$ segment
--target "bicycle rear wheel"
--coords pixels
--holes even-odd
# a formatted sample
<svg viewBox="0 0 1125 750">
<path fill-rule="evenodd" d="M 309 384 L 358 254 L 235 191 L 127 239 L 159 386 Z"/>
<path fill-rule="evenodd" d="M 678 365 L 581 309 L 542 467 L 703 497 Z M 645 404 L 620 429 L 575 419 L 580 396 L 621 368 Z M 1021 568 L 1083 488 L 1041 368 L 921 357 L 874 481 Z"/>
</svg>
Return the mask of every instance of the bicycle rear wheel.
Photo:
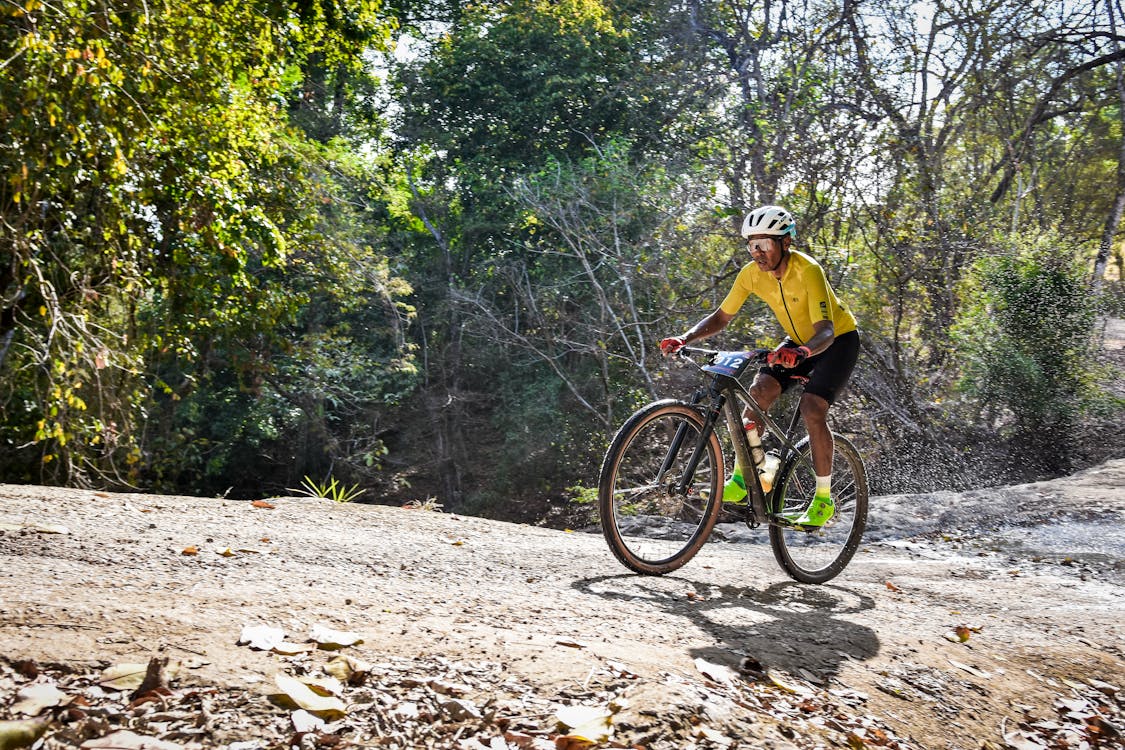
<svg viewBox="0 0 1125 750">
<path fill-rule="evenodd" d="M 716 522 L 721 506 L 723 463 L 719 441 L 714 431 L 701 443 L 705 422 L 698 409 L 680 401 L 666 400 L 653 403 L 634 414 L 617 433 L 604 459 L 599 485 L 599 506 L 601 525 L 609 547 L 620 562 L 635 572 L 653 575 L 666 573 L 681 567 L 693 557 L 706 541 Z M 683 493 L 676 490 L 697 449 L 698 461 Z"/>
<path fill-rule="evenodd" d="M 835 514 L 824 527 L 806 531 L 771 522 L 769 533 L 772 550 L 779 564 L 790 577 L 804 583 L 823 583 L 837 576 L 846 566 L 857 550 L 866 524 L 868 504 L 868 488 L 864 464 L 857 450 L 847 439 L 834 434 L 834 445 L 831 492 L 835 505 Z M 816 480 L 808 437 L 796 444 L 800 454 L 791 458 L 780 471 L 776 498 L 783 498 L 784 505 L 777 510 L 785 514 L 802 512 L 810 505 L 815 495 Z"/>
</svg>

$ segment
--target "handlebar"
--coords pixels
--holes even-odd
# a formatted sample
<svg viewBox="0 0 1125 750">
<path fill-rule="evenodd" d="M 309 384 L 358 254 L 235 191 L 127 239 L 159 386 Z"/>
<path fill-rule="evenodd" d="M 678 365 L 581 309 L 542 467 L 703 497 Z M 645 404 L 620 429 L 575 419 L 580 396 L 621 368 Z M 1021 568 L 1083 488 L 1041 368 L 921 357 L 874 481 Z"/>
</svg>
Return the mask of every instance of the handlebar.
<svg viewBox="0 0 1125 750">
<path fill-rule="evenodd" d="M 706 356 L 712 358 L 724 352 L 692 346 L 683 346 L 673 355 L 686 359 L 690 359 L 692 355 Z M 773 350 L 766 348 L 755 348 L 757 349 L 744 350 L 738 353 L 750 355 L 751 360 L 757 362 L 765 362 L 767 355 Z"/>
<path fill-rule="evenodd" d="M 712 356 L 716 355 L 719 351 L 685 345 L 676 352 L 676 356 L 685 357 L 685 358 L 693 354 Z"/>
</svg>

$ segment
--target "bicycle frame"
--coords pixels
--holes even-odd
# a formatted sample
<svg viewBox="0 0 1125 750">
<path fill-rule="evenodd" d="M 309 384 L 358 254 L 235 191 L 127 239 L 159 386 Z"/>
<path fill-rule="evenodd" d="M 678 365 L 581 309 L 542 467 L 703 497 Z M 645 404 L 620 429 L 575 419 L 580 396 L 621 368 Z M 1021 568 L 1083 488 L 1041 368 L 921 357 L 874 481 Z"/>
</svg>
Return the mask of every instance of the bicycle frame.
<svg viewBox="0 0 1125 750">
<path fill-rule="evenodd" d="M 780 464 L 783 468 L 792 457 L 800 454 L 791 437 L 800 417 L 799 406 L 794 409 L 788 429 L 784 430 L 761 408 L 753 397 L 735 376 L 713 373 L 709 384 L 697 390 L 691 404 L 697 405 L 710 396 L 705 418 L 705 425 L 698 438 L 684 473 L 676 487 L 677 493 L 686 494 L 688 481 L 693 475 L 720 414 L 724 417 L 738 464 L 744 466 L 755 466 L 751 456 L 751 449 L 744 430 L 742 416 L 738 408 L 739 396 L 753 412 L 756 423 L 765 427 L 782 445 Z M 762 489 L 757 472 L 752 470 L 753 480 L 745 478 L 750 499 L 748 506 L 748 523 L 752 528 L 772 521 L 775 509 Z M 681 425 L 662 467 L 661 476 L 669 469 L 682 443 L 686 427 Z M 715 354 L 709 350 L 690 348 L 691 352 Z M 779 468 L 778 477 L 782 476 L 784 470 Z M 775 486 L 770 495 L 777 491 Z"/>
</svg>

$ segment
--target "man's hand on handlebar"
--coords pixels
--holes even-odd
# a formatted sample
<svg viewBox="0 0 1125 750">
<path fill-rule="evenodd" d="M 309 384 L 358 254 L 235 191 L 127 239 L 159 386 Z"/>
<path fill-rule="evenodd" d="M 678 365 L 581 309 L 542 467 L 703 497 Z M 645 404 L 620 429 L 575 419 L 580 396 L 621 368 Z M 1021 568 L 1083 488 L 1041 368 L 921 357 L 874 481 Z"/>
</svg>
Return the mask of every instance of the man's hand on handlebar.
<svg viewBox="0 0 1125 750">
<path fill-rule="evenodd" d="M 772 351 L 767 357 L 767 364 L 779 366 L 786 369 L 791 369 L 795 367 L 811 355 L 811 350 L 805 346 L 796 346 L 791 342 L 784 342 Z"/>
<path fill-rule="evenodd" d="M 685 346 L 686 342 L 683 337 L 668 337 L 659 342 L 660 349 L 665 356 L 673 355 L 679 352 L 679 350 Z"/>
</svg>

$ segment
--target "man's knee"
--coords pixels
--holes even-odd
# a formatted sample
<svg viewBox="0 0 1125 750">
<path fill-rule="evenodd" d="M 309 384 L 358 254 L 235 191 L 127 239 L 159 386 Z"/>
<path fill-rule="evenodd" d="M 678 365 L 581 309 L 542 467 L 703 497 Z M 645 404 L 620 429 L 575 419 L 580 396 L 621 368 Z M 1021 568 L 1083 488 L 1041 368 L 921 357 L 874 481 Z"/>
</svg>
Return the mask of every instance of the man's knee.
<svg viewBox="0 0 1125 750">
<path fill-rule="evenodd" d="M 750 394 L 754 397 L 757 402 L 761 403 L 765 401 L 772 403 L 781 393 L 781 385 L 774 377 L 760 373 L 755 378 L 749 390 Z"/>
<path fill-rule="evenodd" d="M 801 396 L 800 407 L 802 417 L 807 424 L 811 421 L 825 421 L 830 406 L 827 400 L 820 396 L 806 392 Z"/>
</svg>

